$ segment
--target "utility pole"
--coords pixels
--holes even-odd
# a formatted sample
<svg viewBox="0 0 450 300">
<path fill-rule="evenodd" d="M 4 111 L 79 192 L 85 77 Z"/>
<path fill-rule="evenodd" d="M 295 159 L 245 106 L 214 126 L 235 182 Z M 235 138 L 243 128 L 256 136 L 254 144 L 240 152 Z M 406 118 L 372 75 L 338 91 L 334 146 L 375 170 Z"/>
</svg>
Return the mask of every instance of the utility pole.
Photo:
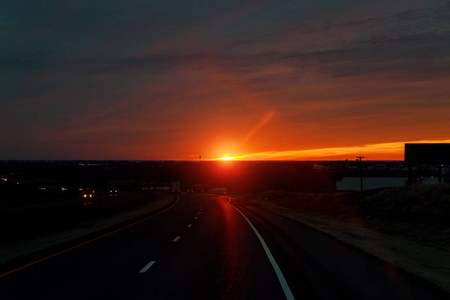
<svg viewBox="0 0 450 300">
<path fill-rule="evenodd" d="M 367 157 L 359 156 L 358 156 L 355 158 L 359 159 L 359 163 L 360 175 L 360 183 L 361 191 L 363 191 L 363 184 L 362 169 L 362 159 Z"/>
</svg>

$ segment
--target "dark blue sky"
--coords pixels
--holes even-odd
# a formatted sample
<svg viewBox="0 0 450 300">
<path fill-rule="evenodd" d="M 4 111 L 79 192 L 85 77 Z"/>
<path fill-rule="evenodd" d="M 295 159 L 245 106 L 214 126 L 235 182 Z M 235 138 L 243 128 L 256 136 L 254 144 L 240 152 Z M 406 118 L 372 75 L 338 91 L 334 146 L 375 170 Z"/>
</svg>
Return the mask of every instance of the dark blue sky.
<svg viewBox="0 0 450 300">
<path fill-rule="evenodd" d="M 351 151 L 369 151 L 372 158 L 402 158 L 398 148 L 390 152 L 376 151 L 373 145 L 423 140 L 443 141 L 450 137 L 450 6 L 447 1 L 118 1 L 3 1 L 0 10 L 0 127 L 0 159 L 194 159 L 201 155 L 208 159 L 226 155 L 240 155 L 247 158 L 306 159 L 319 148 L 327 158 L 353 157 Z M 333 155 L 323 149 L 337 149 Z"/>
</svg>

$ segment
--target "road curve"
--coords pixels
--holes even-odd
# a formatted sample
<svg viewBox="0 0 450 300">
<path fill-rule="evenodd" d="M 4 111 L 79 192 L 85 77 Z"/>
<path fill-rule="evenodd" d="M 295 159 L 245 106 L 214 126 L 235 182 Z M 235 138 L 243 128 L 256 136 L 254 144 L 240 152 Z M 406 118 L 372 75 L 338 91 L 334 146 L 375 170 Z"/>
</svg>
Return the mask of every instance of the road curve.
<svg viewBox="0 0 450 300">
<path fill-rule="evenodd" d="M 218 196 L 197 194 L 182 194 L 177 205 L 168 211 L 135 225 L 0 278 L 0 299 L 28 299 L 32 298 L 53 299 L 370 299 L 444 299 L 442 295 L 422 286 L 416 281 L 404 276 L 381 262 L 370 258 L 316 231 L 243 202 Z"/>
</svg>

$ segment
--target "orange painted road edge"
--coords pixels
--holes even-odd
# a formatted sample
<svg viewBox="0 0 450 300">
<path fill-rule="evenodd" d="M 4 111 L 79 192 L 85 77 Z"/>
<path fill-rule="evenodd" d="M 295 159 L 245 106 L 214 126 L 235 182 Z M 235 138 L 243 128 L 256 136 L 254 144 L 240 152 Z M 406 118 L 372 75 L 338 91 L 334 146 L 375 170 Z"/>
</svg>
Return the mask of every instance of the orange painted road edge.
<svg viewBox="0 0 450 300">
<path fill-rule="evenodd" d="M 178 196 L 176 202 L 169 207 L 161 211 L 143 219 L 135 222 L 131 224 L 98 237 L 61 251 L 46 257 L 35 261 L 15 269 L 2 274 L 0 274 L 0 278 L 31 266 L 51 258 L 67 252 L 77 248 L 108 236 L 140 223 L 165 212 L 174 207 L 179 201 L 179 197 Z"/>
</svg>

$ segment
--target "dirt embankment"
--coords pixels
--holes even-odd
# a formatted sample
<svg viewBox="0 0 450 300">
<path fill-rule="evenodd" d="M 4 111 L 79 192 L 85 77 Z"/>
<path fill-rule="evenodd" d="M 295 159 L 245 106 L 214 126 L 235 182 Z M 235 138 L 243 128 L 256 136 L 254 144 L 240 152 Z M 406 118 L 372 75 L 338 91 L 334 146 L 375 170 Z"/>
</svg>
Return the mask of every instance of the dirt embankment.
<svg viewBox="0 0 450 300">
<path fill-rule="evenodd" d="M 367 191 L 363 193 L 357 192 L 342 192 L 322 194 L 302 193 L 295 193 L 272 191 L 249 197 L 255 204 L 306 224 L 317 229 L 328 233 L 338 239 L 361 249 L 429 281 L 450 292 L 450 234 L 450 185 L 439 185 L 402 187 Z"/>
</svg>

